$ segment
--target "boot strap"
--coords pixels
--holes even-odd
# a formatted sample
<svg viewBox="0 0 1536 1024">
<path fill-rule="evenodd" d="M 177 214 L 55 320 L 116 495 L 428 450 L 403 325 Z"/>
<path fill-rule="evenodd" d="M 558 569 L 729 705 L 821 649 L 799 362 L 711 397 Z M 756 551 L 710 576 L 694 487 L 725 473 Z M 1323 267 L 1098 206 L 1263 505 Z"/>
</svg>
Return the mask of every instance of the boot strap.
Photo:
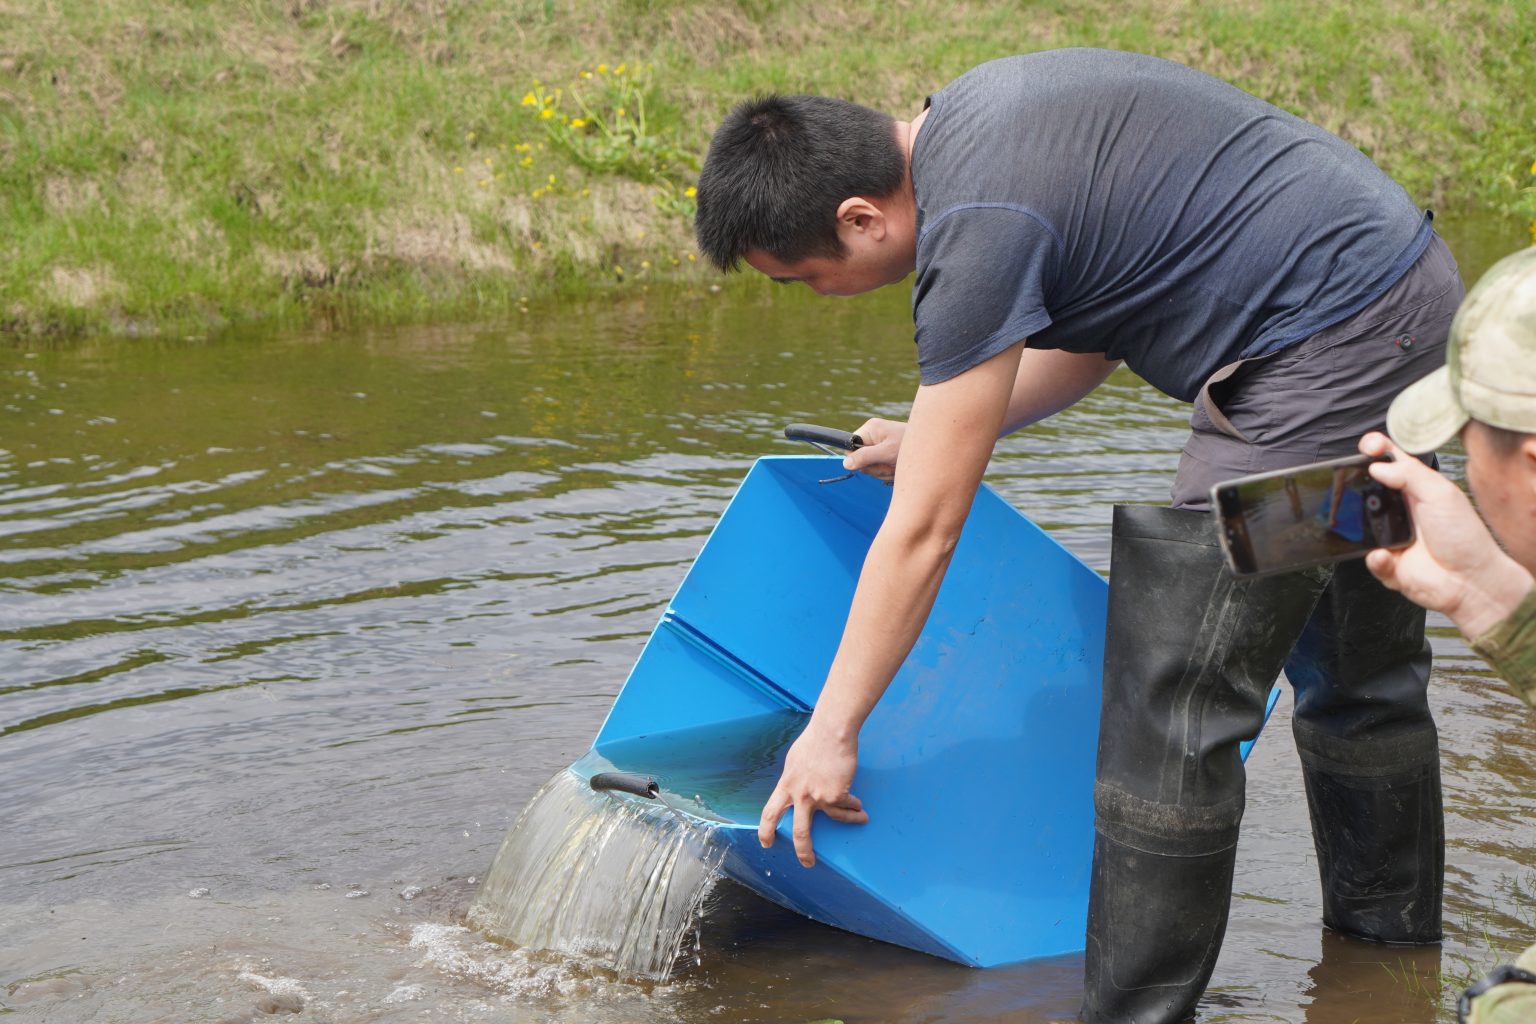
<svg viewBox="0 0 1536 1024">
<path fill-rule="evenodd" d="M 1473 1000 L 1500 984 L 1514 983 L 1536 985 L 1536 974 L 1513 965 L 1498 965 L 1482 979 L 1466 989 L 1459 999 L 1457 1006 L 1459 1024 L 1467 1024 Z"/>
</svg>

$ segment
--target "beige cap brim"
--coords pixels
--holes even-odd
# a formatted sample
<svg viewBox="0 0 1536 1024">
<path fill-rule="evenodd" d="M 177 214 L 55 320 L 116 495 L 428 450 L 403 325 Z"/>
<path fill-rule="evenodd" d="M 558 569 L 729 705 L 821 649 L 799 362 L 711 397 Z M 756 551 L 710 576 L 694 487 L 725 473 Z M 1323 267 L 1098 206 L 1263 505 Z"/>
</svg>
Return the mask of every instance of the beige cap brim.
<svg viewBox="0 0 1536 1024">
<path fill-rule="evenodd" d="M 1423 454 L 1440 448 L 1456 436 L 1469 418 L 1457 399 L 1451 383 L 1449 366 L 1443 366 L 1402 391 L 1391 404 L 1387 417 L 1387 432 L 1395 443 L 1411 454 Z"/>
</svg>

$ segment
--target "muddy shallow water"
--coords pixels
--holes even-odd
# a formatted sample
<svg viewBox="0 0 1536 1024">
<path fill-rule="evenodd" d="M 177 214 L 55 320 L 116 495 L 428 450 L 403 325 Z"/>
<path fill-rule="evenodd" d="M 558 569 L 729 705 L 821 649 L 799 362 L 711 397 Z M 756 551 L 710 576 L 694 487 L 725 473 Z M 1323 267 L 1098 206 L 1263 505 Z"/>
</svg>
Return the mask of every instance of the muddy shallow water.
<svg viewBox="0 0 1536 1024">
<path fill-rule="evenodd" d="M 901 415 L 915 382 L 905 294 L 821 301 L 799 288 L 653 289 L 601 307 L 536 309 L 516 321 L 478 327 L 10 347 L 0 354 L 0 940 L 0 1015 L 35 1021 L 227 1022 L 295 1010 L 312 1021 L 807 1022 L 1042 1021 L 1076 1011 L 1079 956 L 978 972 L 813 925 L 728 886 L 716 892 L 692 966 L 666 985 L 631 984 L 574 963 L 483 944 L 459 919 L 515 814 L 549 776 L 581 755 L 696 550 L 754 456 L 801 451 L 775 439 L 781 424 L 799 419 L 853 427 L 867 414 Z M 1447 943 L 1436 952 L 1375 947 L 1322 933 L 1310 835 L 1284 700 L 1255 751 L 1231 927 L 1204 1011 L 1205 1020 L 1426 1022 L 1446 1018 L 1438 988 L 1492 964 L 1500 943 L 1536 940 L 1536 716 L 1508 695 L 1441 620 L 1434 697 L 1442 728 L 1447 808 Z M 1106 570 L 1111 502 L 1165 500 L 1187 413 L 1122 370 L 1086 403 L 1001 445 L 988 481 L 1093 567 Z M 1440 221 L 1469 276 L 1525 241 L 1521 225 Z"/>
</svg>

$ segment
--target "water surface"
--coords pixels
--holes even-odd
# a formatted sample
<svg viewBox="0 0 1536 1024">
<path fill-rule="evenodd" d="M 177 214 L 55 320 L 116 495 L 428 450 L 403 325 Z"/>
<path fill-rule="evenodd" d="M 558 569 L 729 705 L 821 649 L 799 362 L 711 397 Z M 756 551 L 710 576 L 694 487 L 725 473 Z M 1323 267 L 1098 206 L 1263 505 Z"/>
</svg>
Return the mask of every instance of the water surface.
<svg viewBox="0 0 1536 1024">
<path fill-rule="evenodd" d="M 979 972 L 818 927 L 726 886 L 708 915 L 696 965 L 667 984 L 629 983 L 569 960 L 488 946 L 460 918 L 514 817 L 548 777 L 583 754 L 656 619 L 752 458 L 804 450 L 776 439 L 791 420 L 855 427 L 867 414 L 902 415 L 916 382 L 904 291 L 846 300 L 819 300 L 802 288 L 734 287 L 640 291 L 587 308 L 540 307 L 514 321 L 470 327 L 17 346 L 0 349 L 0 868 L 0 1009 L 19 1020 L 229 1022 L 302 1003 L 304 1020 L 659 1022 L 764 1021 L 1040 1021 L 1076 1011 L 1080 957 Z M 1536 721 L 1438 620 L 1434 700 L 1442 725 L 1449 838 L 1444 953 L 1374 947 L 1324 935 L 1305 805 L 1284 702 L 1250 761 L 1249 799 L 1231 928 L 1207 1003 L 1207 1020 L 1412 1022 L 1446 1019 L 1422 975 L 1462 975 L 1491 963 L 1490 940 L 1534 940 L 1532 811 L 1536 811 Z M 1001 444 L 988 481 L 1093 567 L 1106 570 L 1111 502 L 1165 501 L 1188 413 L 1122 370 L 1083 405 Z M 1523 226 L 1440 218 L 1469 275 L 1525 242 Z"/>
</svg>

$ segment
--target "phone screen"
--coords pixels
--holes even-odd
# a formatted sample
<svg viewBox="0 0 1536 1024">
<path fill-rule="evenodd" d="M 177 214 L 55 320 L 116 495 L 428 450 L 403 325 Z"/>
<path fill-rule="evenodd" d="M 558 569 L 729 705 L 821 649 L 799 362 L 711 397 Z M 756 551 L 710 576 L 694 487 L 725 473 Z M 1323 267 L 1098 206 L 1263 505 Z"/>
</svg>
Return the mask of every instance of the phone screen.
<svg viewBox="0 0 1536 1024">
<path fill-rule="evenodd" d="M 1221 538 L 1231 569 L 1238 576 L 1259 575 L 1362 556 L 1374 548 L 1403 546 L 1413 541 L 1412 521 L 1401 494 L 1372 480 L 1367 468 L 1372 459 L 1360 456 L 1245 477 L 1215 485 L 1211 501 L 1220 519 Z"/>
</svg>

